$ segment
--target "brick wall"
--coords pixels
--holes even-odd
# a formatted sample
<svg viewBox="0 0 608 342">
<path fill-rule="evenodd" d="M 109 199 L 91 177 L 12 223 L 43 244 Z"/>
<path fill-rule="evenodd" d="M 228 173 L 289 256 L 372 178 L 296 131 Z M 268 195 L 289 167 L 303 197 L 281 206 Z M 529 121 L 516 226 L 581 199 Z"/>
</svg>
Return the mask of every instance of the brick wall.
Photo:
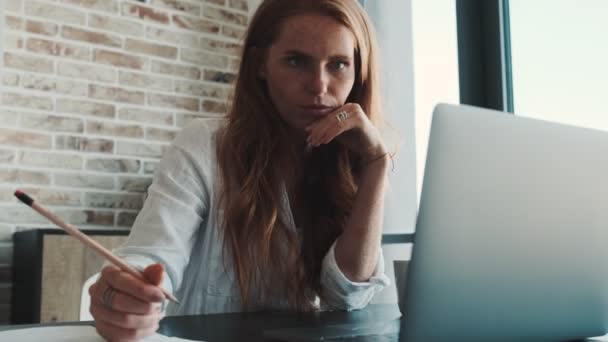
<svg viewBox="0 0 608 342">
<path fill-rule="evenodd" d="M 18 230 L 51 226 L 33 211 L 17 202 L 11 193 L 17 188 L 24 189 L 68 221 L 82 228 L 129 228 L 142 205 L 144 193 L 151 182 L 153 171 L 167 145 L 181 128 L 194 118 L 219 116 L 224 109 L 237 68 L 239 43 L 249 18 L 249 12 L 259 1 L 234 0 L 4 0 L 3 25 L 0 29 L 3 48 L 0 81 L 0 323 L 9 321 L 12 247 L 11 234 Z"/>
</svg>

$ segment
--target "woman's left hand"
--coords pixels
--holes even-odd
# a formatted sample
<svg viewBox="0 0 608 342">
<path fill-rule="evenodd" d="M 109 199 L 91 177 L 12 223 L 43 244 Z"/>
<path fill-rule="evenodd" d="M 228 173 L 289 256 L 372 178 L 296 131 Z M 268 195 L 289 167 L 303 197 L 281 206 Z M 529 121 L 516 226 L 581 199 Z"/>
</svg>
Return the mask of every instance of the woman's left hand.
<svg viewBox="0 0 608 342">
<path fill-rule="evenodd" d="M 335 139 L 349 149 L 357 153 L 365 160 L 371 160 L 387 154 L 387 150 L 378 130 L 369 119 L 359 104 L 353 103 L 347 103 L 335 111 L 309 125 L 305 129 L 308 135 L 307 142 L 312 148 L 317 147 L 323 144 L 327 144 Z"/>
</svg>

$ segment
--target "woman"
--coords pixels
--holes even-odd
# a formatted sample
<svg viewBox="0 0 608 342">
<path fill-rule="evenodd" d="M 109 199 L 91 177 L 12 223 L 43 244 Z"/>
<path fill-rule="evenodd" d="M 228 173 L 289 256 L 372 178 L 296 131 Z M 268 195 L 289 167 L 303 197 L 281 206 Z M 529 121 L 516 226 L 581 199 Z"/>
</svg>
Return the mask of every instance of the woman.
<svg viewBox="0 0 608 342">
<path fill-rule="evenodd" d="M 194 122 L 181 133 L 163 157 L 143 208 L 136 220 L 127 243 L 115 252 L 132 264 L 141 268 L 149 281 L 175 293 L 182 304 L 167 306 L 168 314 L 214 313 L 259 310 L 313 310 L 321 308 L 351 310 L 365 307 L 374 294 L 388 285 L 380 246 L 384 196 L 390 157 L 377 129 L 381 119 L 375 37 L 369 20 L 355 0 L 265 0 L 257 11 L 248 30 L 231 110 L 226 120 Z M 109 340 L 138 339 L 154 332 L 164 313 L 160 306 L 164 296 L 157 287 L 139 281 L 112 266 L 107 266 L 90 290 L 92 301 L 91 310 L 98 332 Z"/>
</svg>

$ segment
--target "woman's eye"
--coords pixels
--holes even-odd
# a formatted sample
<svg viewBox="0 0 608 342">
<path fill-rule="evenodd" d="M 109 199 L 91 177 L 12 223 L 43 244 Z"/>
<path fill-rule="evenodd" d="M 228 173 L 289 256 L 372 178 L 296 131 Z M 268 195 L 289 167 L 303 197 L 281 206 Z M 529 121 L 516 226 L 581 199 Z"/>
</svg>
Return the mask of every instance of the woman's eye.
<svg viewBox="0 0 608 342">
<path fill-rule="evenodd" d="M 293 67 L 296 67 L 301 65 L 301 62 L 299 58 L 297 57 L 288 57 L 286 60 L 287 64 Z"/>
<path fill-rule="evenodd" d="M 348 65 L 348 63 L 341 61 L 336 61 L 338 62 L 334 62 L 330 65 L 331 69 L 339 71 L 345 69 Z"/>
</svg>

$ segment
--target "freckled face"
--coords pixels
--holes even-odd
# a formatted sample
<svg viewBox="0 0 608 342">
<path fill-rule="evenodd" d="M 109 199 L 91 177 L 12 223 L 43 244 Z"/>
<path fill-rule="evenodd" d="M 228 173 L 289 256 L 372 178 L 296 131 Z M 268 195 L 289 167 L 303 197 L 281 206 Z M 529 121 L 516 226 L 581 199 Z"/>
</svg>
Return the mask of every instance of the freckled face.
<svg viewBox="0 0 608 342">
<path fill-rule="evenodd" d="M 349 29 L 330 17 L 316 14 L 306 14 L 287 18 L 283 23 L 277 39 L 268 49 L 262 66 L 261 75 L 266 82 L 271 99 L 285 122 L 293 128 L 300 130 L 345 104 L 354 84 L 355 78 L 354 52 L 356 44 L 354 36 Z"/>
</svg>

